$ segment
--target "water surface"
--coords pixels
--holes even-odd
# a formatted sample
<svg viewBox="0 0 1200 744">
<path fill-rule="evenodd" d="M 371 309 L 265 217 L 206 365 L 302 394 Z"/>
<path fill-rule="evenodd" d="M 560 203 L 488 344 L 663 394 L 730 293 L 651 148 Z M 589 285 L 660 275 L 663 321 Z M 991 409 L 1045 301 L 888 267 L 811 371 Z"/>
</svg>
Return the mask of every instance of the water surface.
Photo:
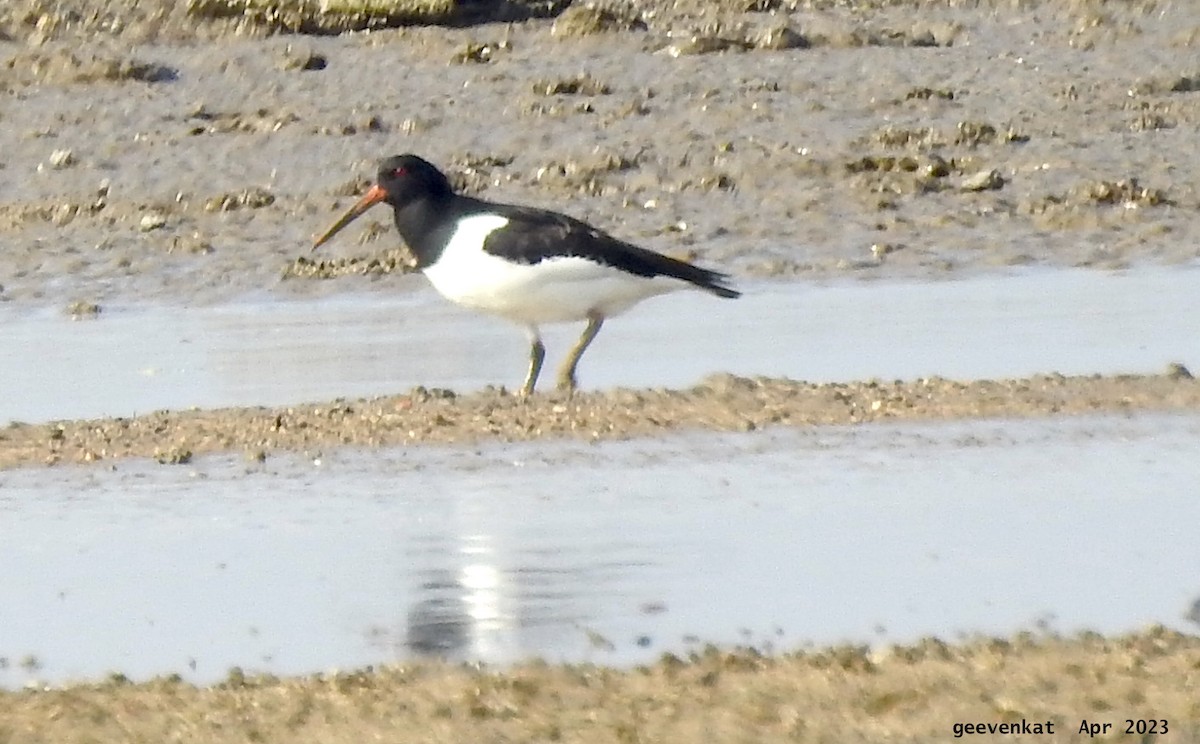
<svg viewBox="0 0 1200 744">
<path fill-rule="evenodd" d="M 254 466 L 229 457 L 202 458 L 190 467 L 123 460 L 112 468 L 61 467 L 0 472 L 0 566 L 2 684 L 92 678 L 116 670 L 134 677 L 178 671 L 199 682 L 217 679 L 232 665 L 278 673 L 300 673 L 432 656 L 503 663 L 530 657 L 629 665 L 712 642 L 784 649 L 846 641 L 876 643 L 1028 629 L 1126 631 L 1154 622 L 1196 631 L 1184 616 L 1200 596 L 1200 546 L 1193 527 L 1200 522 L 1200 416 L 1148 415 L 1017 422 L 880 425 L 730 434 L 704 433 L 637 442 L 563 442 L 342 452 L 315 463 L 285 454 Z"/>
<path fill-rule="evenodd" d="M 1157 373 L 1174 360 L 1200 369 L 1200 270 L 1174 269 L 1104 273 L 1093 271 L 1040 271 L 939 282 L 755 283 L 735 302 L 688 291 L 651 300 L 607 324 L 580 367 L 581 383 L 588 388 L 690 386 L 713 372 L 779 376 L 818 382 L 939 376 L 966 379 L 1024 376 L 1035 373 Z M 262 302 L 206 307 L 114 307 L 93 321 L 75 321 L 53 314 L 0 313 L 0 323 L 9 353 L 0 355 L 0 422 L 132 415 L 167 408 L 279 405 L 404 392 L 418 385 L 468 391 L 492 384 L 519 387 L 528 360 L 524 332 L 505 322 L 457 308 L 436 295 L 419 276 L 410 278 L 414 291 L 348 296 L 314 301 Z M 565 354 L 581 327 L 551 326 L 546 336 L 551 364 Z M 549 363 L 543 384 L 553 384 Z"/>
</svg>

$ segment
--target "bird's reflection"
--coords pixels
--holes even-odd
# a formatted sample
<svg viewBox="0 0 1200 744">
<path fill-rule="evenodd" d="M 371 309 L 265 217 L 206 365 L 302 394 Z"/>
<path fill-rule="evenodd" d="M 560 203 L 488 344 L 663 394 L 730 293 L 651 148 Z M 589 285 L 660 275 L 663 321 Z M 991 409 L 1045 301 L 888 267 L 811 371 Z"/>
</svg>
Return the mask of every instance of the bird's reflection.
<svg viewBox="0 0 1200 744">
<path fill-rule="evenodd" d="M 527 551 L 500 550 L 502 542 L 494 533 L 472 532 L 465 535 L 442 534 L 415 539 L 405 552 L 415 583 L 406 617 L 403 647 L 407 654 L 455 661 L 510 662 L 529 656 L 575 656 L 592 646 L 588 630 L 621 606 L 625 594 L 621 585 L 647 563 L 636 560 L 625 561 L 605 551 L 598 555 L 575 554 L 567 550 L 541 548 Z M 618 552 L 627 546 L 607 546 Z"/>
<path fill-rule="evenodd" d="M 454 574 L 448 571 L 434 571 L 420 587 L 423 598 L 414 603 L 407 616 L 407 627 L 406 646 L 412 653 L 423 656 L 452 657 L 462 654 L 469 646 L 470 620 L 467 610 L 467 603 L 460 593 L 461 587 L 456 583 Z"/>
<path fill-rule="evenodd" d="M 518 632 L 522 622 L 519 604 L 519 588 L 511 579 L 520 574 L 507 572 L 500 566 L 492 535 L 472 534 L 460 537 L 460 544 L 454 545 L 452 536 L 427 542 L 419 546 L 414 557 L 421 563 L 436 563 L 417 571 L 418 584 L 414 603 L 407 616 L 406 648 L 413 654 L 460 660 L 478 660 L 489 661 L 510 657 L 520 646 Z"/>
<path fill-rule="evenodd" d="M 413 607 L 408 613 L 406 647 L 414 654 L 450 659 L 492 660 L 510 653 L 517 645 L 517 629 L 520 624 L 516 603 L 516 587 L 507 585 L 504 571 L 497 564 L 492 548 L 480 544 L 488 541 L 487 536 L 475 535 L 459 551 L 442 551 L 442 558 L 462 560 L 456 569 L 438 567 L 424 570 L 419 573 L 420 582 Z"/>
</svg>

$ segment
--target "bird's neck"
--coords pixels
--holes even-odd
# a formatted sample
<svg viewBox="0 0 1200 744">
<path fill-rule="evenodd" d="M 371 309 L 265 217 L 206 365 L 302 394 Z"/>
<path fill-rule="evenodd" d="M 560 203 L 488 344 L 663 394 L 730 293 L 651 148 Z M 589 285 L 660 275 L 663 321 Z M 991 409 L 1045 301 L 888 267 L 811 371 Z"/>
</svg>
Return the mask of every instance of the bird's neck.
<svg viewBox="0 0 1200 744">
<path fill-rule="evenodd" d="M 399 233 L 416 259 L 418 270 L 425 268 L 438 260 L 438 252 L 444 243 L 445 231 L 453 229 L 451 216 L 454 210 L 447 209 L 447 203 L 453 200 L 453 195 L 446 196 L 428 196 L 394 209 L 395 222 Z"/>
</svg>

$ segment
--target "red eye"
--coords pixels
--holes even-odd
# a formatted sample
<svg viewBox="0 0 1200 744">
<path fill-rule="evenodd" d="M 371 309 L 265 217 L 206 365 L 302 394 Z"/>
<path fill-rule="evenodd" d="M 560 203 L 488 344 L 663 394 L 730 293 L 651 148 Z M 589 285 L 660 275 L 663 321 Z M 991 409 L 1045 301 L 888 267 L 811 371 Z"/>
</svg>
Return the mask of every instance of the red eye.
<svg viewBox="0 0 1200 744">
<path fill-rule="evenodd" d="M 404 166 L 396 168 L 393 172 L 393 176 L 400 177 L 406 175 L 407 170 Z"/>
</svg>

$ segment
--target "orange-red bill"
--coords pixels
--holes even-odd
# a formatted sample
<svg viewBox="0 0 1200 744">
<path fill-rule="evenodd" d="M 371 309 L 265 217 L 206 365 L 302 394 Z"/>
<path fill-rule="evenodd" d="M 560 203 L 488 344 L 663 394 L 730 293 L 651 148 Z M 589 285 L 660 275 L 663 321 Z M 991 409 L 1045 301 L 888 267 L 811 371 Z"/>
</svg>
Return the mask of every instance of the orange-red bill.
<svg viewBox="0 0 1200 744">
<path fill-rule="evenodd" d="M 316 250 L 341 230 L 364 213 L 371 207 L 385 200 L 387 194 L 377 183 L 369 189 L 358 202 L 357 202 L 323 234 L 313 243 L 312 250 Z"/>
</svg>

